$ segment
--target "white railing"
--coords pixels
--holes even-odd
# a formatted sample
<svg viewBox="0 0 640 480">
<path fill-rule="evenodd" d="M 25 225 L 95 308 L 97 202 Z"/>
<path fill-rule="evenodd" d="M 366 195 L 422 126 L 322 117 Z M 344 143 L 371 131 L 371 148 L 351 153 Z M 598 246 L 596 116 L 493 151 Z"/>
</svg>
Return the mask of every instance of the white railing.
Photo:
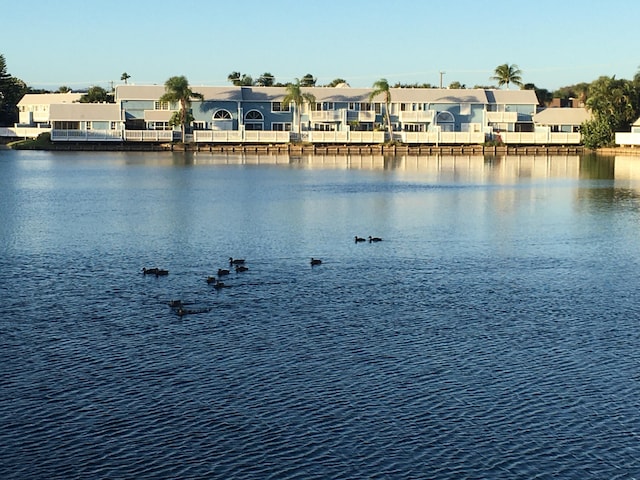
<svg viewBox="0 0 640 480">
<path fill-rule="evenodd" d="M 559 144 L 566 145 L 577 145 L 581 143 L 581 137 L 580 133 L 550 132 L 547 128 L 536 129 L 536 132 L 501 132 L 499 135 L 503 143 L 508 144 L 535 145 Z"/>
<path fill-rule="evenodd" d="M 124 130 L 124 141 L 147 142 L 171 142 L 173 139 L 173 131 L 169 130 Z"/>
<path fill-rule="evenodd" d="M 193 132 L 194 141 L 197 142 L 224 143 L 241 143 L 243 139 L 241 131 L 233 130 L 220 130 L 216 131 L 204 130 L 198 130 Z"/>
<path fill-rule="evenodd" d="M 640 133 L 628 132 L 616 132 L 615 135 L 615 143 L 619 145 L 626 146 L 631 146 L 640 145 Z"/>
<path fill-rule="evenodd" d="M 290 132 L 286 131 L 266 131 L 251 130 L 247 131 L 244 131 L 244 135 L 243 142 L 262 143 L 289 143 L 290 139 Z"/>
<path fill-rule="evenodd" d="M 321 121 L 330 122 L 334 122 L 341 121 L 343 117 L 343 110 L 329 110 L 325 111 L 310 111 L 310 120 L 313 122 Z"/>
<path fill-rule="evenodd" d="M 517 122 L 518 118 L 518 112 L 491 112 L 487 112 L 487 123 L 513 123 Z"/>
<path fill-rule="evenodd" d="M 431 110 L 424 110 L 422 111 L 401 111 L 399 115 L 400 121 L 404 123 L 410 122 L 419 123 L 433 123 L 435 116 L 435 111 Z"/>
<path fill-rule="evenodd" d="M 375 144 L 379 144 L 384 143 L 385 139 L 385 131 L 350 131 L 349 134 L 349 142 L 352 143 Z"/>
<path fill-rule="evenodd" d="M 122 141 L 122 131 L 118 130 L 75 130 L 53 129 L 51 132 L 51 140 L 54 141 Z"/>
<path fill-rule="evenodd" d="M 372 110 L 370 111 L 347 111 L 347 121 L 370 122 L 374 122 L 376 118 L 376 112 Z"/>
<path fill-rule="evenodd" d="M 345 131 L 308 131 L 308 141 L 314 143 L 349 143 L 349 132 Z"/>
<path fill-rule="evenodd" d="M 35 138 L 39 135 L 43 133 L 51 132 L 51 128 L 33 127 L 0 127 L 0 137 L 6 137 L 29 138 Z"/>
</svg>

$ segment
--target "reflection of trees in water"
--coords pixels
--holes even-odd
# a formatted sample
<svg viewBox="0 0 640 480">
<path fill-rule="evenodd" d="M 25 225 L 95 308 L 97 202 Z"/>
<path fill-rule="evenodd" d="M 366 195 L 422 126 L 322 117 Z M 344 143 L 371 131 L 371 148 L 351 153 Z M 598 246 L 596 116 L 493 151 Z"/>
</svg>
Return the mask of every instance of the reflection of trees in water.
<svg viewBox="0 0 640 480">
<path fill-rule="evenodd" d="M 598 155 L 594 153 L 589 153 L 581 156 L 580 169 L 580 179 L 609 180 L 614 178 L 614 169 L 615 157 L 609 156 Z"/>
</svg>

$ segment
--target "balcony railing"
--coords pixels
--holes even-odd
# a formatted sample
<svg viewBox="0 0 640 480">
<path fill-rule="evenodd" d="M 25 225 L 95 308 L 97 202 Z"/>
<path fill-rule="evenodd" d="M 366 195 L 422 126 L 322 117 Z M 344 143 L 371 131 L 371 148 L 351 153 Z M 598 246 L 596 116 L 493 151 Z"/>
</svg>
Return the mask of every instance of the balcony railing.
<svg viewBox="0 0 640 480">
<path fill-rule="evenodd" d="M 309 112 L 309 117 L 312 122 L 338 122 L 343 120 L 343 114 L 344 110 L 327 110 L 325 111 L 313 111 Z"/>
<path fill-rule="evenodd" d="M 352 121 L 363 122 L 375 122 L 376 116 L 376 112 L 372 110 L 370 111 L 347 111 L 347 121 L 352 122 Z"/>
<path fill-rule="evenodd" d="M 413 123 L 433 123 L 435 116 L 435 111 L 431 110 L 423 110 L 421 111 L 401 111 L 399 115 L 399 120 L 404 123 L 412 122 Z"/>
<path fill-rule="evenodd" d="M 518 112 L 491 112 L 487 112 L 487 123 L 516 123 L 518 120 Z"/>
</svg>

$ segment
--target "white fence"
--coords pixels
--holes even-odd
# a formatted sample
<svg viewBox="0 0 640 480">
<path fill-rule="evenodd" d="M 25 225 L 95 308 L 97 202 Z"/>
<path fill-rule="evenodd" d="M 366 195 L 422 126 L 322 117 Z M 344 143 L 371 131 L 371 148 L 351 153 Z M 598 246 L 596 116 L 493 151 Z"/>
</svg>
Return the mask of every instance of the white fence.
<svg viewBox="0 0 640 480">
<path fill-rule="evenodd" d="M 171 142 L 173 139 L 173 131 L 167 130 L 124 130 L 124 141 L 149 142 Z"/>
<path fill-rule="evenodd" d="M 0 127 L 0 137 L 21 138 L 35 138 L 39 135 L 43 133 L 51 132 L 51 128 L 33 127 Z"/>
<path fill-rule="evenodd" d="M 67 130 L 53 129 L 51 132 L 51 141 L 77 141 L 79 142 L 84 141 L 122 141 L 122 131 L 118 130 Z"/>
<path fill-rule="evenodd" d="M 615 134 L 615 144 L 623 146 L 635 146 L 640 145 L 640 133 L 628 132 L 619 132 Z"/>
</svg>

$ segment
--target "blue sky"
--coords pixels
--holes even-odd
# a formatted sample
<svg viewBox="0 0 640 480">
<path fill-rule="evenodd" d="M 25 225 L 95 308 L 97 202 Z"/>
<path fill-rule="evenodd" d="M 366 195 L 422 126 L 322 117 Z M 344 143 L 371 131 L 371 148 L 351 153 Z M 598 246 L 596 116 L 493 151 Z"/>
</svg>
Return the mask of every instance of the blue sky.
<svg viewBox="0 0 640 480">
<path fill-rule="evenodd" d="M 321 85 L 342 77 L 353 87 L 370 87 L 377 79 L 386 78 L 390 82 L 439 84 L 441 71 L 444 86 L 456 80 L 469 87 L 492 84 L 491 77 L 496 66 L 506 63 L 519 65 L 524 82 L 552 90 L 579 82 L 590 82 L 602 75 L 631 79 L 640 66 L 640 56 L 636 54 L 637 24 L 640 14 L 640 0 L 579 1 L 557 0 L 483 2 L 479 0 L 406 0 L 402 2 L 371 0 L 324 0 L 312 3 L 299 0 L 209 0 L 112 0 L 105 2 L 66 0 L 1 1 L 0 52 L 5 57 L 8 72 L 35 88 L 55 89 L 64 84 L 76 89 L 93 85 L 109 87 L 111 82 L 119 83 L 123 71 L 131 75 L 130 84 L 161 84 L 172 75 L 185 75 L 192 85 L 228 85 L 227 75 L 234 70 L 256 77 L 268 71 L 279 81 L 286 82 L 311 72 Z"/>
</svg>

